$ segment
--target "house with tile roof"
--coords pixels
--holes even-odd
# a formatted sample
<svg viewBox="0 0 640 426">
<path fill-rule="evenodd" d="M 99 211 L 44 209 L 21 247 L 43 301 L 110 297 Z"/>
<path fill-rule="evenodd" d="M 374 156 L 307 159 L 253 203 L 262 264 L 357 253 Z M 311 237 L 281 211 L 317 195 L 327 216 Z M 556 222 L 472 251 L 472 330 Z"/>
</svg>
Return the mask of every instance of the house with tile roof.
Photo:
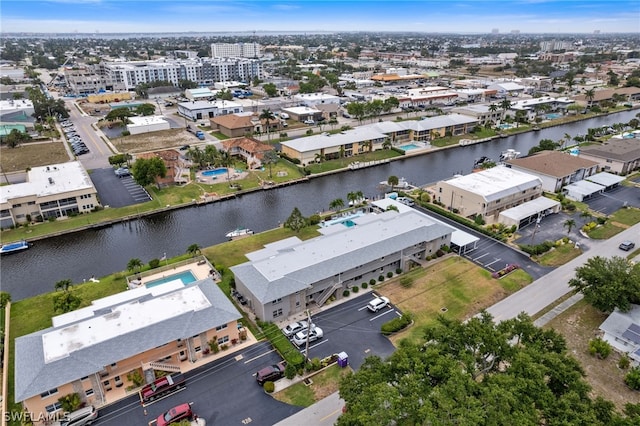
<svg viewBox="0 0 640 426">
<path fill-rule="evenodd" d="M 214 117 L 209 119 L 210 125 L 214 131 L 218 131 L 228 137 L 235 138 L 237 137 L 250 136 L 257 133 L 267 133 L 267 121 L 259 118 L 260 114 L 252 112 L 243 112 L 239 113 Z M 274 116 L 274 119 L 269 121 L 268 125 L 270 133 L 282 131 L 283 127 L 281 120 Z"/>
<path fill-rule="evenodd" d="M 640 168 L 640 138 L 632 138 L 618 139 L 612 138 L 600 145 L 593 145 L 580 148 L 579 157 L 585 159 L 598 162 L 601 170 L 610 172 L 622 175 L 626 175 L 639 168 Z"/>
<path fill-rule="evenodd" d="M 222 149 L 226 151 L 233 156 L 238 156 L 244 158 L 250 170 L 253 169 L 262 167 L 262 160 L 266 151 L 273 151 L 274 147 L 271 145 L 249 137 L 240 137 L 221 141 Z"/>
<path fill-rule="evenodd" d="M 566 153 L 558 151 L 542 151 L 529 156 L 506 161 L 507 166 L 512 168 L 538 177 L 542 182 L 542 187 L 544 191 L 551 192 L 559 192 L 565 185 L 582 180 L 597 173 L 598 169 L 598 162 L 579 157 Z"/>
<path fill-rule="evenodd" d="M 243 317 L 210 277 L 185 285 L 179 280 L 148 288 L 144 286 L 93 301 L 90 306 L 55 317 L 51 327 L 15 339 L 15 400 L 22 403 L 25 409 L 30 412 L 55 414 L 61 411 L 60 397 L 77 392 L 83 402 L 98 407 L 127 396 L 123 389 L 133 385 L 128 376 L 135 371 L 145 376 L 147 371 L 160 370 L 171 372 L 186 371 L 191 364 L 205 362 L 211 340 L 227 342 L 240 339 L 237 321 Z"/>
<path fill-rule="evenodd" d="M 433 254 L 444 245 L 449 246 L 454 229 L 415 210 L 400 212 L 392 210 L 376 214 L 365 214 L 358 212 L 333 219 L 320 228 L 321 236 L 305 241 L 293 237 L 267 245 L 261 250 L 246 255 L 250 261 L 230 268 L 235 277 L 236 290 L 247 299 L 247 305 L 261 321 L 280 320 L 305 311 L 308 306 L 322 306 L 331 295 L 341 299 L 343 291 L 391 272 L 395 273 L 397 269 L 407 270 L 413 261 L 420 261 Z"/>
</svg>

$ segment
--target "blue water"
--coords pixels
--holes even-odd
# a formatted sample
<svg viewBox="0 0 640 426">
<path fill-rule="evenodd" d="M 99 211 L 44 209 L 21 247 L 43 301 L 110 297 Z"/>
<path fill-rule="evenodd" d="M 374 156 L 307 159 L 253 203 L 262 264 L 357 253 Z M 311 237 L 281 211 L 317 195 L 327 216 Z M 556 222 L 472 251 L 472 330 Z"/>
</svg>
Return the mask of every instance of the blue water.
<svg viewBox="0 0 640 426">
<path fill-rule="evenodd" d="M 353 214 L 343 217 L 326 221 L 322 223 L 322 227 L 326 227 L 337 224 L 341 224 L 347 227 L 351 227 L 357 225 L 351 220 L 363 215 L 363 213 L 362 212 L 358 212 Z"/>
<path fill-rule="evenodd" d="M 548 119 L 557 119 L 562 117 L 562 114 L 556 113 L 549 113 L 548 115 L 547 113 L 545 117 Z"/>
<path fill-rule="evenodd" d="M 629 139 L 637 137 L 636 136 L 636 135 L 632 133 L 627 133 L 629 134 L 624 134 L 622 137 L 625 139 Z"/>
<path fill-rule="evenodd" d="M 347 220 L 341 223 L 343 224 L 343 225 L 347 227 L 352 227 L 356 225 L 352 220 Z"/>
<path fill-rule="evenodd" d="M 502 124 L 498 126 L 499 128 L 504 130 L 505 129 L 510 129 L 514 127 L 515 127 L 515 126 L 511 124 L 505 123 L 506 124 Z"/>
<path fill-rule="evenodd" d="M 420 148 L 420 147 L 414 144 L 409 144 L 405 145 L 399 146 L 399 148 L 405 151 L 416 149 Z"/>
<path fill-rule="evenodd" d="M 225 168 L 218 168 L 211 170 L 207 170 L 203 172 L 202 173 L 203 176 L 215 176 L 223 174 L 227 172 L 227 169 Z"/>
<path fill-rule="evenodd" d="M 167 276 L 163 278 L 154 280 L 149 282 L 144 285 L 148 288 L 150 288 L 170 282 L 178 279 L 182 281 L 184 285 L 186 285 L 197 280 L 191 271 L 183 271 L 183 272 Z"/>
</svg>

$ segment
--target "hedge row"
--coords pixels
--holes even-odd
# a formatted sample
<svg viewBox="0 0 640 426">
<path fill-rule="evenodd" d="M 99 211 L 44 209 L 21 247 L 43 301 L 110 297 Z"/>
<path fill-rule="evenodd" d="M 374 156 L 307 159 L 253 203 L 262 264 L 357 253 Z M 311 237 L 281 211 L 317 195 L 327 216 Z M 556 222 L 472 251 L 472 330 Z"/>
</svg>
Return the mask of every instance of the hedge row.
<svg viewBox="0 0 640 426">
<path fill-rule="evenodd" d="M 448 218 L 471 228 L 483 234 L 500 241 L 504 241 L 506 240 L 504 236 L 490 231 L 483 227 L 468 219 L 462 217 L 447 210 L 430 203 L 425 203 L 417 200 L 419 205 L 429 210 L 439 214 Z"/>
<path fill-rule="evenodd" d="M 410 315 L 405 313 L 401 317 L 397 317 L 385 323 L 381 327 L 381 331 L 383 335 L 389 335 L 395 332 L 397 332 L 405 328 L 410 325 L 412 321 Z"/>
<path fill-rule="evenodd" d="M 305 360 L 303 355 L 299 351 L 289 340 L 285 338 L 281 331 L 275 324 L 260 322 L 259 325 L 265 335 L 269 337 L 270 342 L 288 364 L 295 366 L 302 366 Z"/>
</svg>

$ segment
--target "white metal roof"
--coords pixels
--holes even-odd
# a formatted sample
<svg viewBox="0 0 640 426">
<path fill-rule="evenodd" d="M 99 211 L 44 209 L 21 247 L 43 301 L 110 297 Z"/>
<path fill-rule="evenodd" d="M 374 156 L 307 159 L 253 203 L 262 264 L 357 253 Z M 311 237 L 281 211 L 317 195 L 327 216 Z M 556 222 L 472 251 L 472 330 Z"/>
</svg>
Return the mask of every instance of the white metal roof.
<svg viewBox="0 0 640 426">
<path fill-rule="evenodd" d="M 605 172 L 600 172 L 589 177 L 584 180 L 586 180 L 607 187 L 609 187 L 619 183 L 625 180 L 625 178 L 611 173 Z"/>
<path fill-rule="evenodd" d="M 483 171 L 453 178 L 446 181 L 449 184 L 456 187 L 479 195 L 490 201 L 502 198 L 506 195 L 525 190 L 542 184 L 541 180 L 537 177 L 533 175 L 502 166 L 498 166 Z"/>
<path fill-rule="evenodd" d="M 384 139 L 386 135 L 371 128 L 365 127 L 360 127 L 335 134 L 323 134 L 306 137 L 283 142 L 281 144 L 289 147 L 299 152 L 306 152 L 353 143 L 363 142 L 378 139 Z"/>
<path fill-rule="evenodd" d="M 560 202 L 542 196 L 506 210 L 500 212 L 500 216 L 504 216 L 519 222 L 520 220 L 525 219 L 546 210 L 551 209 L 560 204 Z"/>
</svg>

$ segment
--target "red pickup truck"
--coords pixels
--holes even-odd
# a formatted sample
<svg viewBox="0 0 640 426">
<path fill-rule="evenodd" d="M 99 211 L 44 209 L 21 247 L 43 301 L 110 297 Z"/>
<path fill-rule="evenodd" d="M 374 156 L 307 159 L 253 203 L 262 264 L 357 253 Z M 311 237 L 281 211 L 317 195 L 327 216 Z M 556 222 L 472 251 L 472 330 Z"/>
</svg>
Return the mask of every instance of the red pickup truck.
<svg viewBox="0 0 640 426">
<path fill-rule="evenodd" d="M 179 390 L 185 386 L 185 379 L 182 373 L 178 373 L 161 377 L 146 385 L 139 391 L 139 394 L 142 405 L 148 404 L 155 400 Z"/>
</svg>

